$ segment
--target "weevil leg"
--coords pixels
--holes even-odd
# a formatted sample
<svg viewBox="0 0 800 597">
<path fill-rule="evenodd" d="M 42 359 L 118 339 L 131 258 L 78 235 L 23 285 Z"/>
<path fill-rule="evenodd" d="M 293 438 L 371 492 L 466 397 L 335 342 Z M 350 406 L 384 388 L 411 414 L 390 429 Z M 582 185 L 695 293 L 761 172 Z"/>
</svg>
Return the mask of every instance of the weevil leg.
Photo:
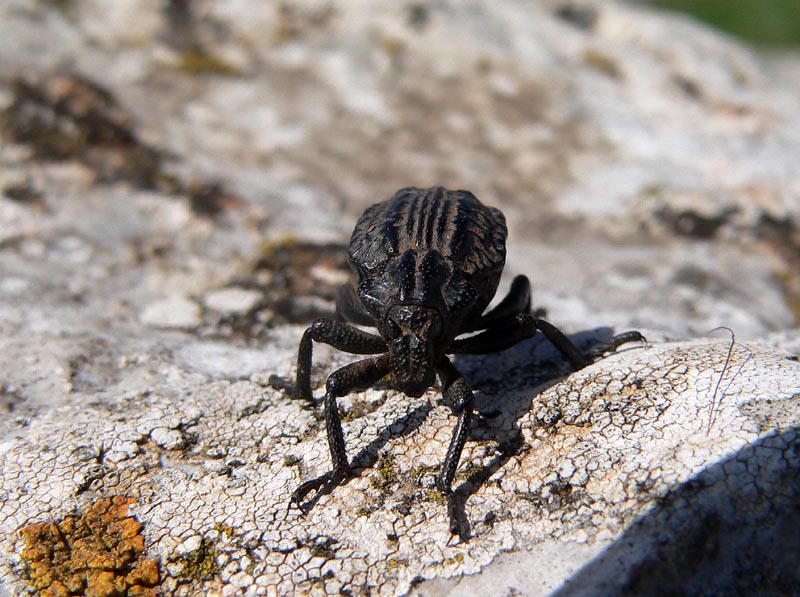
<svg viewBox="0 0 800 597">
<path fill-rule="evenodd" d="M 645 337 L 639 331 L 630 331 L 614 335 L 609 341 L 594 347 L 585 353 L 594 361 L 605 354 L 614 351 L 621 345 L 631 342 L 640 342 L 646 346 L 647 342 Z"/>
<path fill-rule="evenodd" d="M 355 293 L 355 289 L 352 284 L 345 284 L 340 286 L 337 292 L 336 303 L 336 314 L 339 319 L 360 325 L 375 327 L 375 322 L 371 315 L 363 306 L 358 299 Z"/>
<path fill-rule="evenodd" d="M 440 364 L 438 369 L 443 383 L 443 396 L 446 403 L 450 405 L 459 416 L 443 463 L 439 473 L 436 478 L 436 486 L 448 499 L 448 510 L 450 517 L 450 531 L 454 534 L 459 534 L 459 524 L 454 512 L 456 505 L 451 487 L 468 434 L 473 414 L 473 393 L 463 376 L 445 356 Z"/>
<path fill-rule="evenodd" d="M 608 341 L 586 352 L 582 351 L 557 328 L 543 319 L 535 319 L 536 327 L 542 331 L 545 335 L 571 362 L 576 371 L 592 363 L 606 353 L 612 352 L 625 343 L 638 341 L 646 344 L 646 340 L 642 334 L 637 331 L 629 331 L 614 336 Z"/>
<path fill-rule="evenodd" d="M 486 354 L 505 350 L 534 335 L 540 329 L 547 338 L 571 363 L 574 369 L 578 370 L 590 364 L 607 352 L 611 352 L 621 345 L 633 341 L 644 341 L 644 337 L 639 332 L 631 331 L 614 336 L 607 342 L 584 353 L 565 335 L 557 328 L 544 320 L 523 312 L 477 335 L 454 341 L 449 350 L 455 354 Z"/>
<path fill-rule="evenodd" d="M 486 329 L 494 326 L 518 314 L 530 312 L 531 304 L 531 290 L 530 283 L 527 277 L 523 275 L 519 275 L 515 277 L 507 294 L 497 306 L 477 319 L 474 324 L 463 331 L 467 332 Z"/>
<path fill-rule="evenodd" d="M 530 314 L 522 313 L 514 316 L 476 335 L 454 341 L 448 352 L 455 354 L 487 354 L 501 351 L 511 347 L 526 339 L 532 337 L 537 331 L 536 321 Z"/>
<path fill-rule="evenodd" d="M 317 478 L 304 482 L 293 492 L 290 503 L 297 505 L 304 514 L 311 508 L 302 504 L 305 497 L 312 491 L 320 489 L 319 495 L 326 493 L 342 482 L 347 476 L 349 469 L 341 420 L 336 399 L 354 391 L 368 388 L 387 374 L 390 369 L 388 353 L 379 356 L 355 362 L 335 371 L 328 377 L 324 402 L 326 430 L 333 470 Z"/>
<path fill-rule="evenodd" d="M 570 339 L 557 328 L 548 322 L 542 319 L 533 319 L 534 323 L 537 329 L 541 330 L 547 338 L 571 363 L 574 369 L 578 370 L 591 364 L 593 360 L 582 352 Z"/>
<path fill-rule="evenodd" d="M 313 341 L 323 342 L 343 351 L 355 354 L 372 354 L 381 353 L 387 350 L 386 342 L 379 336 L 365 332 L 346 323 L 327 319 L 318 319 L 304 332 L 298 350 L 295 398 L 312 400 L 311 380 L 312 348 Z"/>
</svg>

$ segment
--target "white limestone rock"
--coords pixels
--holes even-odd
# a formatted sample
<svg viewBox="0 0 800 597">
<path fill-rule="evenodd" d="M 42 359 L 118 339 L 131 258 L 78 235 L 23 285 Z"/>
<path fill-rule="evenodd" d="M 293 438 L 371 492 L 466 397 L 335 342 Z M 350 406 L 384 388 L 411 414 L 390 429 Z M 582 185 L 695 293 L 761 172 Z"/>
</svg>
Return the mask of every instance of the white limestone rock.
<svg viewBox="0 0 800 597">
<path fill-rule="evenodd" d="M 182 296 L 174 296 L 147 304 L 142 311 L 140 319 L 143 324 L 150 326 L 162 328 L 190 329 L 196 327 L 200 324 L 201 311 L 200 306 L 195 302 Z"/>
<path fill-rule="evenodd" d="M 231 287 L 217 290 L 207 294 L 204 298 L 204 303 L 206 307 L 223 313 L 236 314 L 245 314 L 254 309 L 263 298 L 262 294 L 258 291 L 241 288 Z"/>
</svg>

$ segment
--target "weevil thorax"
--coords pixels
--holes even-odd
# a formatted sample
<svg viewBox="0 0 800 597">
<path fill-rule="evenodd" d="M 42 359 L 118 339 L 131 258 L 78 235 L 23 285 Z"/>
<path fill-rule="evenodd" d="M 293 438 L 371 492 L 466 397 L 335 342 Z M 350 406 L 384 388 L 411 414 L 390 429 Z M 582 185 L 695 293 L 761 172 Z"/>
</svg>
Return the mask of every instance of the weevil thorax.
<svg viewBox="0 0 800 597">
<path fill-rule="evenodd" d="M 357 296 L 372 316 L 389 346 L 393 384 L 408 395 L 419 395 L 434 383 L 436 366 L 454 338 L 482 313 L 495 294 L 505 260 L 506 225 L 502 213 L 481 203 L 468 191 L 449 191 L 440 187 L 427 189 L 410 188 L 399 190 L 392 199 L 369 207 L 356 225 L 350 244 L 350 261 L 358 276 Z"/>
</svg>

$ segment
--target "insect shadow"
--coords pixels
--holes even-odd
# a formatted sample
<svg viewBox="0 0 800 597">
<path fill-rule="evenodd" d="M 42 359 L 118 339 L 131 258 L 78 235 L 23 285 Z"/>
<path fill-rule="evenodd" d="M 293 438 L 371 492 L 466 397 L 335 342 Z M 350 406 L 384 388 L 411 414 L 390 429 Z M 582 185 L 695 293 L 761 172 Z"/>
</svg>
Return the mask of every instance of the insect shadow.
<svg viewBox="0 0 800 597">
<path fill-rule="evenodd" d="M 390 440 L 408 435 L 418 429 L 428 414 L 433 408 L 433 403 L 425 402 L 394 421 L 379 432 L 377 437 L 359 451 L 352 460 L 352 476 L 360 476 L 363 470 L 370 469 L 374 467 L 378 460 L 381 449 L 387 445 Z M 309 510 L 314 507 L 322 496 L 330 493 L 335 488 L 336 484 L 326 484 L 308 501 L 306 506 Z M 346 484 L 349 479 L 345 479 L 341 484 Z M 401 429 L 397 432 L 390 431 L 393 429 Z"/>
<path fill-rule="evenodd" d="M 466 513 L 466 501 L 481 489 L 492 476 L 512 459 L 530 448 L 525 442 L 519 421 L 529 413 L 537 396 L 573 371 L 563 355 L 540 334 L 501 352 L 482 356 L 460 355 L 455 358 L 455 364 L 464 374 L 475 391 L 476 416 L 470 429 L 469 441 L 497 441 L 496 455 L 487 463 L 472 469 L 466 479 L 454 489 L 448 507 L 451 529 L 458 529 L 459 540 L 466 541 L 471 537 L 471 526 Z M 609 327 L 600 327 L 568 336 L 582 350 L 591 351 L 593 347 L 607 343 L 614 335 Z"/>
</svg>

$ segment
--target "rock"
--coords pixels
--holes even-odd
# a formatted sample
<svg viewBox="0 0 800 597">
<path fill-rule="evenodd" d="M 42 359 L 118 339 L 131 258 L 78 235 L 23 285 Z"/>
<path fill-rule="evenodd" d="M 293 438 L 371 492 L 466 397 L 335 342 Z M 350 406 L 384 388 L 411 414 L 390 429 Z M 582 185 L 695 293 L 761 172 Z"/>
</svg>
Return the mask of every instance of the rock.
<svg viewBox="0 0 800 597">
<path fill-rule="evenodd" d="M 243 3 L 129 1 L 101 12 L 88 0 L 36 4 L 7 0 L 0 17 L 0 404 L 0 594 L 23 594 L 33 552 L 24 538 L 81 519 L 118 495 L 136 521 L 136 568 L 131 589 L 180 595 L 257 593 L 474 594 L 790 593 L 800 591 L 798 498 L 800 222 L 800 107 L 796 78 L 733 41 L 677 16 L 612 1 L 466 2 L 280 2 L 258 11 Z M 412 399 L 381 385 L 341 400 L 348 454 L 360 474 L 321 498 L 306 517 L 286 506 L 293 489 L 331 466 L 321 411 L 290 397 L 299 339 L 312 317 L 332 315 L 336 288 L 349 274 L 344 245 L 361 210 L 406 185 L 465 187 L 506 214 L 510 230 L 504 290 L 515 273 L 531 275 L 536 305 L 583 347 L 626 329 L 642 329 L 651 346 L 631 346 L 571 375 L 557 350 L 538 337 L 500 354 L 457 358 L 456 364 L 476 390 L 478 411 L 457 474 L 454 512 L 463 536 L 450 536 L 451 515 L 431 487 L 455 420 L 435 389 Z M 312 382 L 318 399 L 327 374 L 357 358 L 316 344 Z"/>
<path fill-rule="evenodd" d="M 164 427 L 155 427 L 150 433 L 150 438 L 160 447 L 169 450 L 181 449 L 186 447 L 186 441 L 182 434 L 179 430 L 171 429 Z"/>
<path fill-rule="evenodd" d="M 155 327 L 164 328 L 189 329 L 199 326 L 201 312 L 199 306 L 193 301 L 184 297 L 176 296 L 146 304 L 139 318 L 143 324 Z"/>
<path fill-rule="evenodd" d="M 204 297 L 204 302 L 207 307 L 223 313 L 241 314 L 245 314 L 253 309 L 263 299 L 262 295 L 259 291 L 233 287 L 235 288 L 226 288 L 211 292 Z"/>
</svg>

